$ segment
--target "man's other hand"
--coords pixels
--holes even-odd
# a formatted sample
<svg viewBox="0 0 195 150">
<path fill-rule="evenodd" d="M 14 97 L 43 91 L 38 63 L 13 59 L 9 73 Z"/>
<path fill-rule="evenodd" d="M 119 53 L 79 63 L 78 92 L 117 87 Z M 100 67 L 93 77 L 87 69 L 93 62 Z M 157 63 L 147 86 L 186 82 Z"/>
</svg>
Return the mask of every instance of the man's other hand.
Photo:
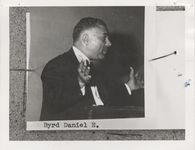
<svg viewBox="0 0 195 150">
<path fill-rule="evenodd" d="M 126 83 L 129 87 L 131 91 L 138 90 L 136 89 L 144 88 L 144 74 L 139 72 L 138 71 L 135 75 L 134 70 L 131 66 L 130 68 L 129 81 Z"/>
</svg>

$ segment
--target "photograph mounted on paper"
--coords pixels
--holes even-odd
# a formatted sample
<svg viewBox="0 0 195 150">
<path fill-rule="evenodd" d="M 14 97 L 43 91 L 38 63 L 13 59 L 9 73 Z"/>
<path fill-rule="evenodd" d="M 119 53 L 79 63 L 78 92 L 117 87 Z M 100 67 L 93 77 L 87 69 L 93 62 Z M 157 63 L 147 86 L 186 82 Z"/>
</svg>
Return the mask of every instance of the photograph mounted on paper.
<svg viewBox="0 0 195 150">
<path fill-rule="evenodd" d="M 184 82 L 185 60 L 185 7 L 139 7 L 135 6 L 123 7 L 97 7 L 32 7 L 26 15 L 27 49 L 27 80 L 26 84 L 27 94 L 27 106 L 26 112 L 27 130 L 34 130 L 87 129 L 185 129 L 185 89 Z"/>
</svg>

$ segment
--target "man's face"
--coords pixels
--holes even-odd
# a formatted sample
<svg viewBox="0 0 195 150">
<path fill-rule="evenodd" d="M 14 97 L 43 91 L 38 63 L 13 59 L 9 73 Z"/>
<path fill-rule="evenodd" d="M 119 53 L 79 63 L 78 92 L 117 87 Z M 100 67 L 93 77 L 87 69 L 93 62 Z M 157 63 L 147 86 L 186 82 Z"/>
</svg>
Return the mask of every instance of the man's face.
<svg viewBox="0 0 195 150">
<path fill-rule="evenodd" d="M 108 34 L 106 29 L 104 28 L 106 27 L 101 26 L 99 27 L 93 28 L 88 31 L 89 40 L 88 43 L 87 47 L 88 51 L 88 55 L 89 59 L 98 60 L 100 60 L 104 58 L 108 50 L 108 47 L 112 46 L 111 45 L 111 43 L 108 38 Z"/>
</svg>

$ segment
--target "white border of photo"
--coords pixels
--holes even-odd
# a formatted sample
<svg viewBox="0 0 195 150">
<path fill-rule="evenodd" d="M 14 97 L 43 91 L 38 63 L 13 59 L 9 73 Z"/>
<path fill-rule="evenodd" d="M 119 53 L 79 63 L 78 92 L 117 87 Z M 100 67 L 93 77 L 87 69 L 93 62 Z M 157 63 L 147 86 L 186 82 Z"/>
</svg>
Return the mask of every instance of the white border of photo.
<svg viewBox="0 0 195 150">
<path fill-rule="evenodd" d="M 23 0 L 2 0 L 3 8 L 2 6 L 0 16 L 1 18 L 1 37 L 0 44 L 1 42 L 0 65 L 1 73 L 0 75 L 1 79 L 0 84 L 1 82 L 1 99 L 0 112 L 1 122 L 0 127 L 1 131 L 0 140 L 1 147 L 5 149 L 18 149 L 22 150 L 31 149 L 45 149 L 49 150 L 54 149 L 86 149 L 91 147 L 95 150 L 100 149 L 128 149 L 130 148 L 142 150 L 145 149 L 147 150 L 156 149 L 160 150 L 165 149 L 174 149 L 181 150 L 185 149 L 192 150 L 195 148 L 195 129 L 195 112 L 194 105 L 195 107 L 194 94 L 194 30 L 194 0 L 166 0 L 156 1 L 152 0 L 148 2 L 144 1 L 134 1 L 132 2 L 120 0 L 120 1 L 113 2 L 113 0 L 103 1 L 97 0 L 93 1 L 82 1 L 82 4 L 77 1 L 61 1 L 49 0 L 45 1 L 37 0 L 31 0 L 27 1 Z M 21 142 L 13 142 L 9 141 L 9 6 L 19 6 L 17 7 L 25 6 L 68 6 L 75 6 L 80 5 L 89 6 L 89 4 L 94 6 L 99 5 L 99 6 L 108 5 L 112 4 L 117 6 L 126 5 L 145 5 L 152 6 L 160 5 L 164 6 L 169 5 L 186 5 L 186 54 L 186 64 L 185 79 L 191 79 L 191 85 L 187 87 L 185 92 L 186 96 L 185 122 L 186 136 L 185 140 L 181 141 L 127 141 L 123 142 L 119 141 L 108 142 L 98 141 L 91 142 L 87 141 L 83 142 L 59 142 L 61 141 L 51 142 L 46 141 L 44 142 Z"/>
</svg>

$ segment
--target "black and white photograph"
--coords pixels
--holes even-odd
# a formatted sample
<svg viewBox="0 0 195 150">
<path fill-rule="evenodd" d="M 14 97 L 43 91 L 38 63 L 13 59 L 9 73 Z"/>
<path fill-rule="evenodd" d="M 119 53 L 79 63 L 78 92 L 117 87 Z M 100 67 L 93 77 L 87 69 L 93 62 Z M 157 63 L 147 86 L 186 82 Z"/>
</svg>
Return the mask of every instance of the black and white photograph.
<svg viewBox="0 0 195 150">
<path fill-rule="evenodd" d="M 126 7 L 103 7 L 97 6 L 95 7 L 31 7 L 26 15 L 26 47 L 26 94 L 26 112 L 27 130 L 58 130 L 62 129 L 66 130 L 95 129 L 158 129 L 185 128 L 185 101 L 184 74 L 185 66 L 184 61 L 185 55 L 184 51 L 185 45 L 185 7 L 141 7 L 136 6 Z M 55 121 L 53 122 L 43 122 L 45 121 Z"/>
<path fill-rule="evenodd" d="M 92 119 L 127 118 L 137 118 L 144 117 L 144 7 L 65 7 L 61 8 L 30 8 L 29 20 L 30 30 L 30 43 L 28 68 L 30 71 L 28 72 L 27 103 L 27 121 L 71 120 Z"/>
<path fill-rule="evenodd" d="M 189 130 L 193 120 L 189 121 L 194 111 L 189 106 L 193 104 L 192 98 L 193 80 L 192 60 L 194 55 L 192 42 L 195 38 L 191 35 L 194 31 L 193 20 L 194 5 L 180 5 L 175 1 L 169 5 L 154 4 L 150 5 L 111 4 L 103 5 L 99 3 L 92 5 L 84 3 L 80 6 L 73 3 L 62 5 L 45 4 L 37 5 L 27 4 L 21 1 L 8 7 L 2 11 L 8 18 L 3 22 L 8 24 L 6 30 L 1 30 L 5 37 L 1 46 L 8 50 L 7 57 L 1 52 L 2 61 L 6 59 L 9 70 L 7 76 L 3 80 L 9 79 L 8 113 L 9 141 L 73 141 L 121 140 L 125 141 L 136 140 L 141 148 L 141 140 L 160 140 L 183 141 L 187 143 L 192 134 Z M 176 143 L 175 147 L 180 147 Z M 6 48 L 6 39 L 8 44 Z"/>
</svg>

